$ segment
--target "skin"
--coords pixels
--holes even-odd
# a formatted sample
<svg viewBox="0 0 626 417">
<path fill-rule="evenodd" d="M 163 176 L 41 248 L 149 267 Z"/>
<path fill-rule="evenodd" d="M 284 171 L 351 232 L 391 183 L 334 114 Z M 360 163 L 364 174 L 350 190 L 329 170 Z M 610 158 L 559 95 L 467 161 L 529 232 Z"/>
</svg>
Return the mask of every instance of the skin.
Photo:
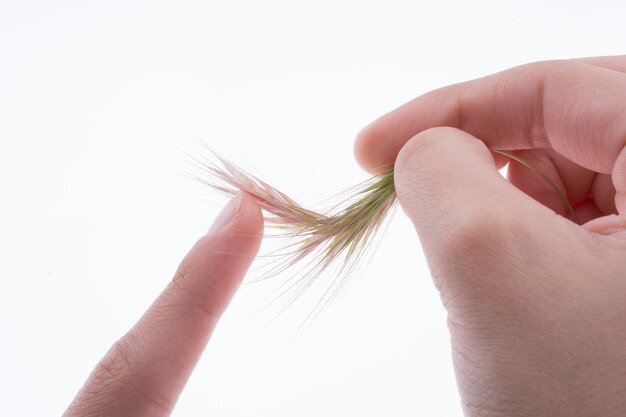
<svg viewBox="0 0 626 417">
<path fill-rule="evenodd" d="M 534 63 L 425 94 L 376 120 L 359 133 L 355 147 L 356 158 L 368 172 L 378 172 L 394 163 L 396 187 L 401 206 L 414 223 L 447 314 L 456 375 L 465 413 L 470 416 L 626 416 L 626 218 L 626 57 L 604 57 L 578 60 Z M 509 168 L 507 182 L 498 172 L 506 158 L 494 157 L 488 148 L 525 149 L 520 155 L 544 172 L 566 192 L 584 226 L 579 226 L 564 218 L 565 208 L 548 185 L 527 169 L 514 162 Z"/>
<path fill-rule="evenodd" d="M 258 250 L 262 235 L 263 221 L 260 209 L 238 195 L 224 209 L 215 221 L 209 232 L 196 243 L 181 263 L 173 279 L 133 328 L 115 343 L 96 367 L 63 416 L 109 416 L 158 417 L 170 415 L 178 397 L 198 360 L 220 316 L 227 306 Z"/>
<path fill-rule="evenodd" d="M 354 148 L 357 159 L 367 172 L 376 173 L 395 165 L 396 190 L 403 209 L 413 221 L 448 316 L 455 369 L 465 413 L 470 416 L 599 416 L 626 415 L 626 176 L 626 57 L 602 57 L 577 60 L 534 63 L 425 94 L 376 120 L 360 132 Z M 219 319 L 258 250 L 264 221 L 257 206 L 238 196 L 224 209 L 207 235 L 200 239 L 182 262 L 173 280 L 134 327 L 116 343 L 97 366 L 64 416 L 168 416 Z M 491 153 L 488 148 L 516 150 L 566 192 L 584 226 L 566 220 L 566 209 L 550 187 L 527 169 L 512 163 L 508 182 L 497 172 L 507 159 Z"/>
</svg>

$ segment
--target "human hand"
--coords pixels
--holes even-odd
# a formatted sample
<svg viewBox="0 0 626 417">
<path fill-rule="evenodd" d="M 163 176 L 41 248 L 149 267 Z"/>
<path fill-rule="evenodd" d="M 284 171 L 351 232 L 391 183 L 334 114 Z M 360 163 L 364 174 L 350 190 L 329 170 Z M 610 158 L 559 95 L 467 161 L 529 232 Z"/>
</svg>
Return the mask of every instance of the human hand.
<svg viewBox="0 0 626 417">
<path fill-rule="evenodd" d="M 367 171 L 377 172 L 395 162 L 395 182 L 400 203 L 418 231 L 434 282 L 447 311 L 454 365 L 465 414 L 475 416 L 561 416 L 626 415 L 626 56 L 534 63 L 424 94 L 372 123 L 359 134 L 354 148 L 357 159 Z M 514 162 L 508 168 L 509 183 L 497 172 L 507 159 L 489 152 L 488 148 L 520 150 L 519 155 L 533 164 L 564 190 L 583 224 L 582 228 L 556 213 L 566 216 L 566 207 L 545 182 L 526 168 Z"/>
<path fill-rule="evenodd" d="M 238 195 L 222 211 L 207 234 L 197 242 L 182 262 L 171 282 L 132 329 L 116 342 L 97 366 L 63 416 L 116 416 L 151 417 L 168 416 L 202 352 L 217 322 L 243 278 L 259 247 L 262 235 L 263 221 L 260 209 Z"/>
</svg>

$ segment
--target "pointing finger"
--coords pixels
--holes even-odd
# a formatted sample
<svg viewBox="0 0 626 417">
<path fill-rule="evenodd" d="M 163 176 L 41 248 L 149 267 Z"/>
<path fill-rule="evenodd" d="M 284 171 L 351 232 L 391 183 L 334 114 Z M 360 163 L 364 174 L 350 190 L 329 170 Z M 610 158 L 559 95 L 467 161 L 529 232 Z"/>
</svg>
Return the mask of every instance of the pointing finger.
<svg viewBox="0 0 626 417">
<path fill-rule="evenodd" d="M 198 241 L 180 265 L 174 278 L 135 326 L 112 347 L 93 372 L 83 388 L 67 411 L 65 416 L 166 416 L 170 414 L 177 399 L 201 354 L 220 316 L 226 307 L 251 263 L 259 247 L 262 234 L 263 220 L 258 207 L 239 196 L 233 199 L 216 220 L 209 233 Z"/>
</svg>

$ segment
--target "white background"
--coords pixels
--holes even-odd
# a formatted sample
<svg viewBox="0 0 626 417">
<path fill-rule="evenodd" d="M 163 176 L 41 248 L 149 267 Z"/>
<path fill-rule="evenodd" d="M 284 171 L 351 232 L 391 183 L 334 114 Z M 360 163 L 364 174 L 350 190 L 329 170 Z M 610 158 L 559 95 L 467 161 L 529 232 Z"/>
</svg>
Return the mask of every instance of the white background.
<svg viewBox="0 0 626 417">
<path fill-rule="evenodd" d="M 181 258 L 212 221 L 225 199 L 185 176 L 193 168 L 186 153 L 202 152 L 200 141 L 306 204 L 367 178 L 352 159 L 352 141 L 359 129 L 377 116 L 428 90 L 534 60 L 623 53 L 626 31 L 623 2 L 533 1 L 406 1 L 194 1 L 0 1 L 0 403 L 6 416 L 60 415 L 102 354 L 129 328 L 169 280 Z M 411 224 L 399 210 L 369 266 L 305 332 L 292 338 L 307 309 L 289 310 L 265 328 L 271 316 L 255 313 L 275 284 L 244 284 L 224 317 L 180 399 L 174 416 L 253 416 L 459 416 L 461 412 L 451 364 L 445 318 Z"/>
</svg>

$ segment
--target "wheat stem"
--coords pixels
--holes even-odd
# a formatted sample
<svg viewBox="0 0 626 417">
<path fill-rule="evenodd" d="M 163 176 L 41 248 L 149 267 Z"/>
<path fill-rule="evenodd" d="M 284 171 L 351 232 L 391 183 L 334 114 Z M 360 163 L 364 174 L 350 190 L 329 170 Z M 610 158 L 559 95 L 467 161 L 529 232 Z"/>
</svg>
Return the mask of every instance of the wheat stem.
<svg viewBox="0 0 626 417">
<path fill-rule="evenodd" d="M 573 208 L 566 195 L 553 181 L 537 168 L 522 158 L 508 151 L 497 149 L 491 149 L 491 151 L 505 156 L 521 164 L 527 168 L 541 177 L 555 192 L 559 197 L 571 215 L 573 220 L 576 224 L 580 224 L 579 220 L 574 209 Z"/>
</svg>

